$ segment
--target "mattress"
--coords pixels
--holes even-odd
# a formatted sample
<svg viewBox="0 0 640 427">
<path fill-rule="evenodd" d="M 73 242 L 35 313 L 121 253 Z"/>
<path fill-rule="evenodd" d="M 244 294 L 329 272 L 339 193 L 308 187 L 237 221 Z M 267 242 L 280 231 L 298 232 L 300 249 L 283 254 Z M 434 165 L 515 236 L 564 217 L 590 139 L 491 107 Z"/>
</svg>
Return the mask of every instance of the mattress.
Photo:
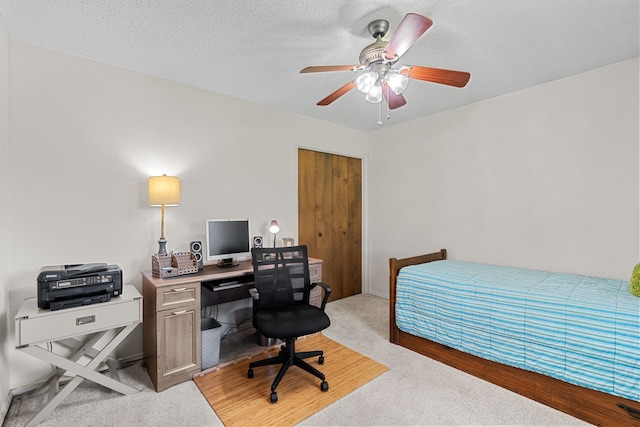
<svg viewBox="0 0 640 427">
<path fill-rule="evenodd" d="M 396 323 L 399 329 L 410 334 L 425 338 L 486 359 L 547 375 L 570 383 L 630 399 L 640 401 L 640 299 L 630 293 L 629 282 L 585 276 L 444 260 L 402 268 L 397 279 Z"/>
</svg>

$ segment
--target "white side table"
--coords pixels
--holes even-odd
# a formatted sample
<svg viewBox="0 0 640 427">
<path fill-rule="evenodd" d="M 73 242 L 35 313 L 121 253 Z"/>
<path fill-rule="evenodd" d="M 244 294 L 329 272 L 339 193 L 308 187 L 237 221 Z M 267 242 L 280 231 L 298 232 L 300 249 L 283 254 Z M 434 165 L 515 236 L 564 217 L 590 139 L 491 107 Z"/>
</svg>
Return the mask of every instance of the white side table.
<svg viewBox="0 0 640 427">
<path fill-rule="evenodd" d="M 28 423 L 28 427 L 34 426 L 45 420 L 62 401 L 85 379 L 104 386 L 125 395 L 136 393 L 136 389 L 119 382 L 114 359 L 110 359 L 107 363 L 111 377 L 97 371 L 106 359 L 143 319 L 142 296 L 132 285 L 125 285 L 121 296 L 116 297 L 108 302 L 53 311 L 38 308 L 36 297 L 25 299 L 15 318 L 16 349 L 33 356 L 58 368 L 47 382 L 49 389 L 49 399 L 47 403 L 33 419 Z M 46 344 L 55 342 L 71 350 L 68 354 L 62 356 L 53 351 L 54 346 Z M 60 389 L 59 385 L 60 378 L 66 374 L 75 374 L 75 377 Z M 96 344 L 105 344 L 96 349 Z M 81 363 L 88 358 L 86 365 Z"/>
</svg>

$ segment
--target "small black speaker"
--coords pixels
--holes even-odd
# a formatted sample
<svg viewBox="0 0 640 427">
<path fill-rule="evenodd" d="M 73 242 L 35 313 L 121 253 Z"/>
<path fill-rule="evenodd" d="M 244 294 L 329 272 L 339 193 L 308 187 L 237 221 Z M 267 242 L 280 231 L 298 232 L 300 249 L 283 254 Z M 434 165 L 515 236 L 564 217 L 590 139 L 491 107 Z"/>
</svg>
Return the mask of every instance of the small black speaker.
<svg viewBox="0 0 640 427">
<path fill-rule="evenodd" d="M 254 236 L 253 239 L 253 247 L 258 248 L 263 248 L 263 237 L 261 236 Z"/>
<path fill-rule="evenodd" d="M 201 241 L 192 241 L 190 244 L 190 252 L 194 253 L 195 256 L 197 261 L 198 266 L 198 270 L 203 268 L 203 256 L 202 245 Z"/>
</svg>

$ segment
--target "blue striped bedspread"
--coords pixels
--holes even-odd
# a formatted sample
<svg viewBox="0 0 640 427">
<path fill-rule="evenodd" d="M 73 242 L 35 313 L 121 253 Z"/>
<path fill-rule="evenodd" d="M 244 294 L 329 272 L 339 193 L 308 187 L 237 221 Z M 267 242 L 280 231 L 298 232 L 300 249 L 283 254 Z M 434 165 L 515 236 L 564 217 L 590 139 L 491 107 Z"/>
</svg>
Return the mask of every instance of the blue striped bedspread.
<svg viewBox="0 0 640 427">
<path fill-rule="evenodd" d="M 568 382 L 640 402 L 640 299 L 630 293 L 629 282 L 585 276 L 445 260 L 401 268 L 397 282 L 396 323 L 401 330 L 489 360 L 544 374 Z"/>
</svg>

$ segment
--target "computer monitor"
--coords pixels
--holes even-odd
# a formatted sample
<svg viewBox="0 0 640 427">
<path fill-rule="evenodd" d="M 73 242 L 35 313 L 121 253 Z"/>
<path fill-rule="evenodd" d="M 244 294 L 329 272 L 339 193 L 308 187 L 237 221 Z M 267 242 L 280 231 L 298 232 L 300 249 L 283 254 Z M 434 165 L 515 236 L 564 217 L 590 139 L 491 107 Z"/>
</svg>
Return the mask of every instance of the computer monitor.
<svg viewBox="0 0 640 427">
<path fill-rule="evenodd" d="M 251 256 L 250 247 L 250 242 L 249 219 L 208 219 L 206 222 L 206 249 L 205 260 L 209 263 L 216 261 L 218 266 L 227 267 L 237 265 L 237 258 L 247 257 Z"/>
</svg>

